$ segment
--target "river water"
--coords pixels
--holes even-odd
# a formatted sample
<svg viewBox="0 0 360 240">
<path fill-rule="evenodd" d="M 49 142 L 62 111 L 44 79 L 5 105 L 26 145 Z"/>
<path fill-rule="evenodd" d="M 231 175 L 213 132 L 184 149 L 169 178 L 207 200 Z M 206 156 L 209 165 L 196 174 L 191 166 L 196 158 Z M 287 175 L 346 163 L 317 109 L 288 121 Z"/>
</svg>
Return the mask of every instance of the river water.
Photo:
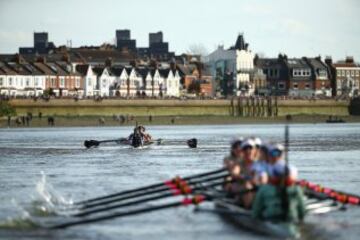
<svg viewBox="0 0 360 240">
<path fill-rule="evenodd" d="M 193 207 L 170 209 L 134 216 L 110 220 L 92 224 L 78 226 L 62 230 L 46 230 L 27 226 L 32 221 L 48 224 L 52 222 L 66 221 L 68 217 L 47 215 L 43 207 L 52 208 L 45 198 L 51 194 L 53 200 L 66 202 L 75 201 L 145 185 L 165 180 L 178 175 L 184 176 L 217 169 L 221 166 L 223 157 L 228 153 L 229 141 L 236 136 L 258 136 L 268 140 L 282 142 L 284 138 L 284 126 L 279 124 L 271 125 L 229 125 L 207 126 L 148 126 L 148 131 L 156 138 L 184 140 L 195 137 L 200 141 L 197 149 L 189 149 L 185 144 L 156 146 L 143 149 L 132 149 L 128 147 L 108 145 L 88 150 L 83 147 L 83 141 L 87 139 L 111 139 L 128 135 L 131 131 L 131 127 L 62 128 L 0 129 L 0 239 L 119 239 L 178 239 L 182 240 L 197 239 L 265 239 L 236 228 L 213 213 L 207 212 L 193 213 Z M 290 161 L 299 168 L 301 178 L 360 195 L 360 124 L 297 124 L 290 127 Z M 360 239 L 360 207 L 348 207 L 348 211 L 334 212 L 325 215 L 309 216 L 307 221 L 312 230 L 309 239 Z M 211 204 L 205 204 L 204 208 L 212 208 Z"/>
</svg>

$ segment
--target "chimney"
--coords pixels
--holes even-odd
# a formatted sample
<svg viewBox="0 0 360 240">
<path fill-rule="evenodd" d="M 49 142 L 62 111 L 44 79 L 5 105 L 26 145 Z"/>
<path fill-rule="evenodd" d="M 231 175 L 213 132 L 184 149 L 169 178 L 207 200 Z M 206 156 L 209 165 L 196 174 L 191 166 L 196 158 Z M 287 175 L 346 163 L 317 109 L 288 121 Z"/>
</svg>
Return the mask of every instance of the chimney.
<svg viewBox="0 0 360 240">
<path fill-rule="evenodd" d="M 105 62 L 105 66 L 107 67 L 111 67 L 112 65 L 112 58 L 110 57 L 106 59 Z"/>
<path fill-rule="evenodd" d="M 68 63 L 70 62 L 70 58 L 68 53 L 64 53 L 62 57 L 62 60 Z"/>
<path fill-rule="evenodd" d="M 46 64 L 47 60 L 46 62 L 46 57 L 44 56 L 39 56 L 36 60 L 36 62 L 38 62 Z"/>
<path fill-rule="evenodd" d="M 173 60 L 170 64 L 170 69 L 172 70 L 176 70 L 176 64 Z"/>
<path fill-rule="evenodd" d="M 326 56 L 325 61 L 326 64 L 330 66 L 331 64 L 332 66 L 332 60 L 331 56 Z"/>
<path fill-rule="evenodd" d="M 23 64 L 25 61 L 21 55 L 19 54 L 15 54 L 15 59 L 16 63 L 21 64 Z"/>
<path fill-rule="evenodd" d="M 346 63 L 353 64 L 354 62 L 354 60 L 352 56 L 347 56 L 346 59 Z"/>
</svg>

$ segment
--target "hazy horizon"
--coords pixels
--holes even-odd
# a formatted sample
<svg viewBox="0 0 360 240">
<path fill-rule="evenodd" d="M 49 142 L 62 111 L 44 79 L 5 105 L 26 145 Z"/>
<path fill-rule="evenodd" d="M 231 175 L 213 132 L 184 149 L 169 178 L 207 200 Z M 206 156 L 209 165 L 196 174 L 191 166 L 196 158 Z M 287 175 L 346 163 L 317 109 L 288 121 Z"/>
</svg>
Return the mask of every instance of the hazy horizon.
<svg viewBox="0 0 360 240">
<path fill-rule="evenodd" d="M 143 0 L 134 0 L 126 3 L 114 0 L 93 1 L 77 0 L 65 0 L 61 1 L 49 0 L 45 1 L 37 0 L 0 0 L 0 53 L 17 53 L 19 47 L 33 47 L 33 31 L 49 31 L 49 40 L 54 42 L 56 46 L 65 45 L 68 40 L 72 40 L 72 46 L 77 47 L 83 45 L 99 45 L 105 42 L 113 43 L 116 29 L 130 29 L 132 38 L 137 40 L 137 47 L 148 47 L 148 32 L 163 31 L 165 41 L 169 42 L 170 51 L 175 51 L 177 55 L 186 52 L 191 44 L 203 44 L 210 54 L 220 43 L 227 48 L 234 44 L 239 32 L 243 32 L 246 40 L 250 45 L 250 49 L 257 53 L 263 54 L 268 57 L 276 57 L 280 52 L 292 57 L 330 55 L 336 60 L 345 58 L 345 56 L 354 56 L 356 61 L 360 62 L 360 26 L 360 2 L 355 0 L 322 0 L 314 1 L 306 0 L 302 1 L 270 0 L 234 0 L 212 1 L 199 0 L 195 1 L 185 0 L 172 2 L 164 0 L 147 1 Z"/>
</svg>

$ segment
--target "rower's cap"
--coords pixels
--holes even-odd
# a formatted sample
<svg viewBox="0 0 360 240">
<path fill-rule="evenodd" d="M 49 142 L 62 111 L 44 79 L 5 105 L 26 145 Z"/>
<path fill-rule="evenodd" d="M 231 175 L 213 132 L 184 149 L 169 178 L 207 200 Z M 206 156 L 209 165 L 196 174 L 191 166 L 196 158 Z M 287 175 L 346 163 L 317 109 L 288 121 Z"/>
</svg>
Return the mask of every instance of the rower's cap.
<svg viewBox="0 0 360 240">
<path fill-rule="evenodd" d="M 244 140 L 244 138 L 242 137 L 237 137 L 239 138 L 235 138 L 230 142 L 231 146 L 231 149 L 235 149 L 236 148 L 241 147 L 241 145 Z"/>
<path fill-rule="evenodd" d="M 284 151 L 284 146 L 281 144 L 273 144 L 275 145 L 271 145 L 269 149 L 269 152 L 270 156 L 275 157 L 280 157 Z"/>
<path fill-rule="evenodd" d="M 242 142 L 241 147 L 242 149 L 249 148 L 254 148 L 256 145 L 255 141 L 252 139 L 246 139 L 246 140 Z"/>
<path fill-rule="evenodd" d="M 263 142 L 260 138 L 256 137 L 253 139 L 257 148 L 260 148 Z"/>
</svg>

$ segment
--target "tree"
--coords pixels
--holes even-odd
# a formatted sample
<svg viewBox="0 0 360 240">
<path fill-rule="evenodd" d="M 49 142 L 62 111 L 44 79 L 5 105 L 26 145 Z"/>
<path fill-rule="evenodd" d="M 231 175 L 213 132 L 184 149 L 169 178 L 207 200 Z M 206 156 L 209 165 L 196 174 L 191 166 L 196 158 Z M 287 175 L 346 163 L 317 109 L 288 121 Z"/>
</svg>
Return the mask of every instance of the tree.
<svg viewBox="0 0 360 240">
<path fill-rule="evenodd" d="M 192 81 L 192 82 L 188 87 L 187 91 L 189 92 L 187 93 L 195 93 L 193 94 L 199 95 L 201 91 L 201 89 L 200 82 L 198 81 Z"/>
<path fill-rule="evenodd" d="M 1 99 L 0 104 L 0 117 L 5 116 L 14 116 L 16 115 L 16 111 L 15 110 L 7 101 L 2 101 Z"/>
<path fill-rule="evenodd" d="M 196 43 L 198 44 L 192 44 L 188 47 L 187 54 L 194 55 L 200 55 L 198 56 L 203 57 L 207 55 L 208 55 L 208 51 L 206 47 L 202 44 L 200 43 Z"/>
</svg>

